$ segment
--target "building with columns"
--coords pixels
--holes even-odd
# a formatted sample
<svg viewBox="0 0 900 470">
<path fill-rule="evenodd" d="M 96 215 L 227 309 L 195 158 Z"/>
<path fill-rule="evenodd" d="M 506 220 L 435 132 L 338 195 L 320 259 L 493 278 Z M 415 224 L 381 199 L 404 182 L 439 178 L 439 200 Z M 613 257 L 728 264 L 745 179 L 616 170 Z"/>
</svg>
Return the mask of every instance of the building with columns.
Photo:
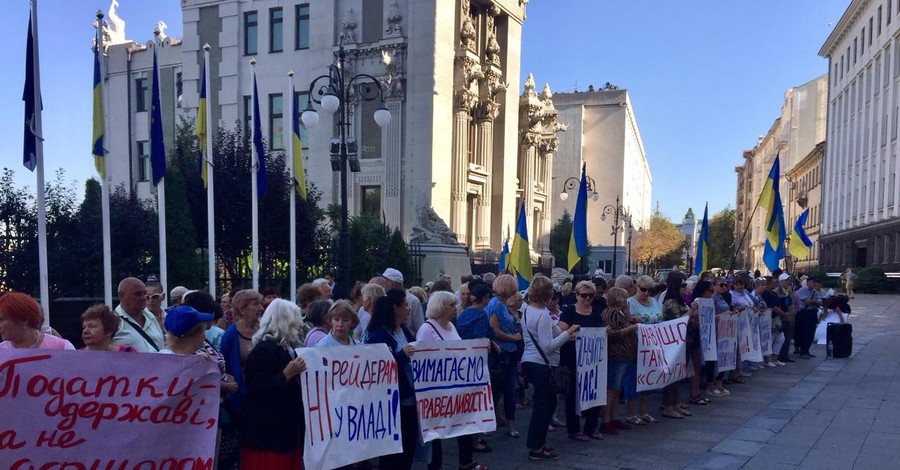
<svg viewBox="0 0 900 470">
<path fill-rule="evenodd" d="M 820 265 L 828 272 L 841 271 L 848 267 L 876 266 L 888 272 L 900 271 L 900 162 L 898 158 L 898 130 L 900 126 L 900 1 L 882 0 L 852 0 L 819 51 L 819 55 L 828 60 L 829 74 L 827 139 L 823 161 Z"/>
<path fill-rule="evenodd" d="M 599 264 L 607 274 L 619 275 L 625 272 L 629 264 L 627 246 L 630 230 L 633 236 L 635 231 L 648 226 L 652 215 L 651 208 L 652 177 L 628 91 L 608 84 L 604 89 L 595 91 L 592 86 L 586 92 L 556 93 L 553 97 L 553 103 L 558 113 L 558 121 L 566 130 L 558 135 L 558 148 L 551 163 L 551 195 L 557 199 L 552 207 L 547 225 L 552 226 L 566 211 L 573 214 L 577 183 L 574 190 L 566 183 L 571 178 L 579 179 L 582 163 L 586 164 L 586 173 L 598 195 L 597 201 L 589 199 L 587 209 L 587 231 L 591 250 L 588 263 L 592 270 Z M 610 212 L 603 221 L 605 207 L 615 207 L 617 200 L 627 217 L 619 217 L 619 227 L 614 238 L 612 227 L 616 217 Z M 536 239 L 540 247 L 548 247 L 549 228 L 543 237 Z M 568 190 L 570 195 L 561 201 L 559 196 Z M 613 273 L 613 258 L 616 269 Z"/>
<path fill-rule="evenodd" d="M 526 0 L 337 0 L 321 2 L 290 0 L 182 0 L 183 39 L 166 38 L 163 26 L 154 41 L 131 41 L 124 35 L 125 22 L 110 8 L 104 85 L 108 110 L 108 141 L 112 184 L 133 183 L 142 198 L 152 197 L 154 190 L 149 181 L 149 79 L 152 55 L 149 45 L 157 41 L 167 149 L 172 147 L 178 121 L 196 116 L 204 44 L 210 44 L 210 99 L 213 123 L 223 128 L 248 130 L 251 116 L 252 73 L 249 61 L 254 58 L 267 148 L 276 152 L 283 149 L 285 127 L 289 127 L 290 98 L 305 108 L 310 82 L 332 65 L 339 43 L 347 52 L 346 75 L 367 73 L 385 84 L 384 105 L 393 115 L 389 125 L 379 129 L 372 116 L 381 102 L 353 102 L 350 135 L 358 141 L 361 171 L 349 174 L 349 214 L 372 213 L 410 237 L 424 207 L 431 207 L 471 251 L 499 251 L 507 227 L 513 226 L 522 188 L 520 162 L 520 62 L 522 29 Z M 321 121 L 314 129 L 302 129 L 305 165 L 309 180 L 324 192 L 322 205 L 339 202 L 339 173 L 331 172 L 330 141 L 335 134 L 335 118 L 320 111 Z M 288 72 L 293 70 L 296 96 L 289 96 Z M 535 192 L 529 205 L 541 199 Z"/>
</svg>

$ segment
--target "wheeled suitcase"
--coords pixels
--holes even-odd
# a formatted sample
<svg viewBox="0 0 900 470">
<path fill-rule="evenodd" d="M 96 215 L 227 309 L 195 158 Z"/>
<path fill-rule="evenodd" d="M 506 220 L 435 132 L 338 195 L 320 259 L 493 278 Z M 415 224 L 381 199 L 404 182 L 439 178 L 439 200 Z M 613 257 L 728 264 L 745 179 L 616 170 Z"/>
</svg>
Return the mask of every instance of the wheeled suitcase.
<svg viewBox="0 0 900 470">
<path fill-rule="evenodd" d="M 852 325 L 849 323 L 828 323 L 826 331 L 826 344 L 828 345 L 829 357 L 838 358 L 845 358 L 850 356 L 852 351 Z"/>
</svg>

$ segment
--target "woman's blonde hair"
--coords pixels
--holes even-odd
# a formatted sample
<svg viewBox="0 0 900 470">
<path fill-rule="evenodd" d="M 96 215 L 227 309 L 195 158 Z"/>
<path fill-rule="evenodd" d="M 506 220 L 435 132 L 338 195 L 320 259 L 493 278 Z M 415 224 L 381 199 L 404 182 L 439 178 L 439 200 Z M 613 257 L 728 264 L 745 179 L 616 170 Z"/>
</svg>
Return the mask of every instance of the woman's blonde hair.
<svg viewBox="0 0 900 470">
<path fill-rule="evenodd" d="M 575 288 L 576 295 L 583 289 L 588 289 L 592 294 L 596 294 L 596 287 L 593 282 L 587 280 L 579 281 Z"/>
<path fill-rule="evenodd" d="M 550 301 L 553 295 L 553 284 L 551 280 L 544 276 L 536 276 L 532 282 L 528 292 L 528 301 L 532 303 L 544 304 Z"/>
<path fill-rule="evenodd" d="M 611 307 L 622 307 L 626 304 L 626 300 L 628 296 L 628 292 L 624 289 L 619 287 L 613 287 L 608 290 L 606 294 L 607 305 Z"/>
<path fill-rule="evenodd" d="M 500 274 L 492 283 L 493 293 L 502 299 L 506 299 L 513 295 L 518 289 L 516 280 L 510 274 Z"/>
<path fill-rule="evenodd" d="M 456 305 L 458 302 L 457 296 L 452 292 L 440 291 L 432 293 L 428 300 L 427 309 L 425 315 L 427 319 L 436 319 L 442 315 L 442 309 L 447 305 Z"/>
<path fill-rule="evenodd" d="M 326 321 L 329 325 L 334 318 L 351 320 L 351 330 L 358 326 L 359 322 L 359 318 L 353 305 L 348 300 L 338 300 L 330 307 L 326 315 Z"/>
</svg>

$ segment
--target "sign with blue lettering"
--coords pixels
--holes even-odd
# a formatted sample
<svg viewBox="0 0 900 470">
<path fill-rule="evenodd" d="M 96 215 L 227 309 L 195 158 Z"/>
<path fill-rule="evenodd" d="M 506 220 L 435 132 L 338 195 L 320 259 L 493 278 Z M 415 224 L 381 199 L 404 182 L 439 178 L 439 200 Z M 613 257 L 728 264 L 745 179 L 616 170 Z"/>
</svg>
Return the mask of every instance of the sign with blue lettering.
<svg viewBox="0 0 900 470">
<path fill-rule="evenodd" d="M 596 407 L 606 405 L 607 375 L 608 356 L 606 328 L 581 328 L 576 337 L 576 361 L 577 365 L 576 376 L 576 410 L 580 416 L 581 411 Z"/>
<path fill-rule="evenodd" d="M 701 349 L 704 361 L 718 361 L 717 348 L 716 323 L 714 302 L 712 298 L 699 298 L 694 301 L 698 304 L 699 326 Z"/>
</svg>

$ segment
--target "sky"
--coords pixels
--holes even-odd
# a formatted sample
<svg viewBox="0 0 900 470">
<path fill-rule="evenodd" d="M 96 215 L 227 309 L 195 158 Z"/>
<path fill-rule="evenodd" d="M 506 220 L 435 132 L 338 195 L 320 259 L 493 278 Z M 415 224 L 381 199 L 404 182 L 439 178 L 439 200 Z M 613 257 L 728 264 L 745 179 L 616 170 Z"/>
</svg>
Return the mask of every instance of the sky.
<svg viewBox="0 0 900 470">
<path fill-rule="evenodd" d="M 523 30 L 520 84 L 531 71 L 540 90 L 545 82 L 556 92 L 586 90 L 589 84 L 599 87 L 608 82 L 628 90 L 652 174 L 652 206 L 677 223 L 690 206 L 699 218 L 707 201 L 711 215 L 735 204 L 736 166 L 742 163 L 742 150 L 751 149 L 779 115 L 786 89 L 803 84 L 827 72 L 827 61 L 816 54 L 851 0 L 530 0 Z M 108 10 L 108 0 L 39 0 L 39 40 L 44 107 L 45 165 L 48 181 L 58 167 L 66 170 L 66 179 L 82 181 L 94 175 L 90 156 L 92 56 L 90 46 L 96 9 Z M 21 164 L 24 63 L 24 47 L 29 6 L 28 0 L 4 0 L 7 14 L 7 45 L 0 49 L 0 61 L 8 71 L 0 74 L 0 140 L 10 143 L 0 150 L 0 166 L 15 169 L 17 185 L 34 187 L 34 177 Z M 119 0 L 118 15 L 126 21 L 126 36 L 142 43 L 150 39 L 157 19 L 167 22 L 169 36 L 182 37 L 179 0 Z"/>
</svg>

